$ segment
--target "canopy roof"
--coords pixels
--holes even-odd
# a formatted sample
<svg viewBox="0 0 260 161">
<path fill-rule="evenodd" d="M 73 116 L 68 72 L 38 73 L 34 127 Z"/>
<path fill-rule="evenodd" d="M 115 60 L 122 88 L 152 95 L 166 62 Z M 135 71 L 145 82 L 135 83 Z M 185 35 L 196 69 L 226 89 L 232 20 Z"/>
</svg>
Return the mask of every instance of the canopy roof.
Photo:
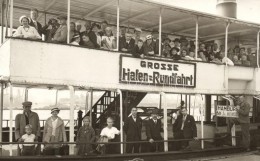
<svg viewBox="0 0 260 161">
<path fill-rule="evenodd" d="M 225 30 L 226 22 L 231 22 L 229 30 L 229 38 L 232 39 L 247 41 L 256 42 L 256 34 L 260 28 L 260 24 L 252 23 L 230 18 L 213 15 L 172 6 L 158 3 L 151 0 L 119 0 L 120 6 L 120 26 L 135 27 L 139 27 L 145 30 L 151 31 L 151 30 L 159 28 L 159 17 L 160 9 L 162 9 L 162 32 L 170 34 L 181 35 L 191 37 L 195 37 L 195 30 L 197 15 L 199 18 L 199 39 L 204 40 L 223 39 L 225 35 Z M 81 20 L 90 20 L 100 22 L 104 20 L 107 20 L 109 24 L 116 25 L 117 15 L 117 0 L 71 0 L 71 15 L 72 21 Z M 60 14 L 67 14 L 67 0 L 14 0 L 14 18 L 13 22 L 15 27 L 20 26 L 18 20 L 21 15 L 29 15 L 29 10 L 32 8 L 37 8 L 40 12 L 38 20 L 44 25 L 51 18 L 55 17 Z"/>
</svg>

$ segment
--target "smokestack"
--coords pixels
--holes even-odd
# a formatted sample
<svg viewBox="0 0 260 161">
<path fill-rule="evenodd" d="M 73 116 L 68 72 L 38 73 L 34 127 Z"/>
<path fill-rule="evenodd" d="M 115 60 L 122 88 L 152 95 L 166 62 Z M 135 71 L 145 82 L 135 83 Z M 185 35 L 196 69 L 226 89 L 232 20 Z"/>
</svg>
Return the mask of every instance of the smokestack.
<svg viewBox="0 0 260 161">
<path fill-rule="evenodd" d="M 237 18 L 237 5 L 236 0 L 217 0 L 217 7 L 216 5 L 217 13 L 221 16 L 223 16 L 233 18 Z"/>
</svg>

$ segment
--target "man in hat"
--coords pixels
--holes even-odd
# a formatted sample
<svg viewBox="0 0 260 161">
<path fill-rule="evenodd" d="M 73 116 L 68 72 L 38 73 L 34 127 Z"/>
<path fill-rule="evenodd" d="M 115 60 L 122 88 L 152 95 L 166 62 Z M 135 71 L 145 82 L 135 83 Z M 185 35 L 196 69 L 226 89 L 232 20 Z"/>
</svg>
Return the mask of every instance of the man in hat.
<svg viewBox="0 0 260 161">
<path fill-rule="evenodd" d="M 31 112 L 31 108 L 32 102 L 26 101 L 22 103 L 23 107 L 23 113 L 19 114 L 16 115 L 15 120 L 15 139 L 18 141 L 20 141 L 21 137 L 25 134 L 25 126 L 29 124 L 32 126 L 32 135 L 33 133 L 36 137 L 35 140 L 39 140 L 37 139 L 41 136 L 40 133 L 40 123 L 38 114 L 32 111 Z M 18 155 L 20 155 L 20 149 L 18 145 Z"/>
<path fill-rule="evenodd" d="M 60 43 L 66 43 L 67 39 L 67 21 L 66 23 L 67 17 L 63 15 L 61 15 L 57 18 L 60 25 L 56 32 L 55 33 L 53 38 L 53 42 Z"/>
<path fill-rule="evenodd" d="M 138 116 L 137 115 L 137 108 L 135 107 L 134 106 L 131 110 L 131 116 L 129 116 L 126 120 L 124 124 L 124 130 L 126 134 L 126 141 L 130 141 L 128 142 L 135 141 L 141 141 L 142 122 L 142 119 Z M 134 143 L 128 143 L 130 144 L 126 144 L 126 152 L 128 153 L 132 153 L 133 150 L 134 152 L 135 153 L 139 153 L 139 149 L 140 145 L 139 143 L 132 144 Z"/>
<path fill-rule="evenodd" d="M 59 24 L 57 20 L 53 18 L 51 18 L 48 22 L 48 24 L 43 27 L 42 32 L 45 36 L 45 41 L 50 42 L 51 42 L 51 41 L 53 38 L 55 33 L 59 27 Z"/>
<path fill-rule="evenodd" d="M 132 37 L 132 34 L 129 32 L 128 31 L 125 35 L 125 37 L 120 38 L 119 43 L 119 50 L 123 52 L 131 53 L 133 50 L 135 45 L 135 41 Z"/>
<path fill-rule="evenodd" d="M 29 25 L 35 27 L 35 28 L 38 32 L 40 35 L 41 37 L 42 35 L 42 25 L 37 21 L 38 15 L 38 10 L 36 9 L 31 9 L 30 14 L 30 16 L 31 20 Z"/>
<path fill-rule="evenodd" d="M 181 114 L 182 115 L 179 115 L 173 125 L 174 140 L 175 139 L 196 139 L 197 141 L 197 128 L 196 126 L 194 117 L 188 114 L 187 113 L 187 108 L 183 106 L 180 110 Z M 189 150 L 190 149 L 189 145 L 189 141 L 184 140 L 186 141 L 181 141 L 176 144 L 176 149 L 178 150 L 182 149 L 181 148 L 185 150 Z"/>
<path fill-rule="evenodd" d="M 154 54 L 157 55 L 159 54 L 159 34 L 158 30 L 153 29 L 152 33 L 151 33 L 153 41 L 155 42 L 155 45 Z"/>
<path fill-rule="evenodd" d="M 246 96 L 242 95 L 238 97 L 237 101 L 235 101 L 236 106 L 237 108 L 238 118 L 227 118 L 227 129 L 228 135 L 226 136 L 230 136 L 231 134 L 231 128 L 232 128 L 234 124 L 240 124 L 241 128 L 242 135 L 242 139 L 243 145 L 246 151 L 250 151 L 250 133 L 249 129 L 250 125 L 250 117 L 249 119 L 250 108 L 251 108 L 249 103 L 247 101 L 246 103 L 245 97 Z"/>
<path fill-rule="evenodd" d="M 158 110 L 156 109 L 152 111 L 151 117 L 147 123 L 146 130 L 146 132 L 147 138 L 150 144 L 150 152 L 160 151 L 161 153 L 163 150 L 163 142 L 154 142 L 157 141 L 162 141 L 163 139 L 161 135 L 162 130 L 163 131 L 161 123 L 161 120 L 158 119 Z"/>
</svg>

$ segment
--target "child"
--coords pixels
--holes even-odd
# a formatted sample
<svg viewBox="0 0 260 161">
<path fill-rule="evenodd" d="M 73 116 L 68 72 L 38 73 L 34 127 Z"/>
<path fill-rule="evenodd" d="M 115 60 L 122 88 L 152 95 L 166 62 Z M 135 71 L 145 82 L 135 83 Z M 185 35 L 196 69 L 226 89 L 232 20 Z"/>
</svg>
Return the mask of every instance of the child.
<svg viewBox="0 0 260 161">
<path fill-rule="evenodd" d="M 77 143 L 93 143 L 95 139 L 95 133 L 94 129 L 90 126 L 90 119 L 89 117 L 85 117 L 83 120 L 83 124 L 85 124 L 81 127 L 80 128 L 77 135 Z M 78 155 L 86 155 L 91 152 L 92 152 L 92 144 L 79 144 L 77 145 L 78 149 Z"/>
<path fill-rule="evenodd" d="M 35 140 L 36 136 L 33 134 L 32 133 L 32 125 L 29 124 L 25 126 L 25 130 L 26 134 L 23 135 L 19 141 L 22 142 L 28 143 L 29 142 L 35 142 Z M 20 144 L 21 154 L 23 156 L 31 156 L 35 154 L 35 144 Z"/>
<path fill-rule="evenodd" d="M 107 119 L 107 127 L 103 128 L 100 135 L 101 136 L 100 141 L 101 142 L 113 142 L 115 138 L 115 135 L 119 135 L 120 133 L 120 131 L 115 127 L 113 127 L 114 122 L 113 118 L 109 117 Z M 106 144 L 105 146 L 101 144 L 98 147 L 99 150 L 101 147 L 101 152 L 102 154 L 107 153 L 114 153 L 114 150 L 115 144 Z"/>
</svg>

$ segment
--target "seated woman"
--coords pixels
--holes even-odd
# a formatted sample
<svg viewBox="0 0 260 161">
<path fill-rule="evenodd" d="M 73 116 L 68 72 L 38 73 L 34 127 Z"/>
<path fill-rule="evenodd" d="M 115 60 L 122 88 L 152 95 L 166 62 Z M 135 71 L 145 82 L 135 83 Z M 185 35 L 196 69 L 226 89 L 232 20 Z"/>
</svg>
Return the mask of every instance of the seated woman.
<svg viewBox="0 0 260 161">
<path fill-rule="evenodd" d="M 139 58 L 144 58 L 144 51 L 143 44 L 143 40 L 139 39 L 137 42 L 137 43 L 133 49 L 132 53 L 134 57 Z"/>
<path fill-rule="evenodd" d="M 181 59 L 184 60 L 190 60 L 189 56 L 188 55 L 188 50 L 185 48 L 181 50 Z"/>
<path fill-rule="evenodd" d="M 51 111 L 52 116 L 47 119 L 44 127 L 43 136 L 43 142 L 45 143 L 62 142 L 66 142 L 67 140 L 66 136 L 64 123 L 62 119 L 59 116 L 58 118 L 58 114 L 60 110 L 57 108 L 53 108 Z M 46 156 L 47 155 L 60 155 L 61 148 L 62 144 L 46 144 L 44 148 Z"/>
<path fill-rule="evenodd" d="M 41 37 L 38 32 L 35 28 L 29 25 L 30 21 L 30 19 L 29 18 L 25 16 L 21 16 L 19 20 L 21 25 L 21 26 L 18 27 L 16 31 L 13 35 L 13 37 L 23 38 L 30 39 L 41 39 Z"/>
<path fill-rule="evenodd" d="M 105 29 L 105 33 L 102 37 L 101 44 L 102 46 L 101 47 L 106 50 L 112 50 L 116 49 L 116 45 L 114 40 L 115 38 L 112 33 L 112 28 L 110 27 L 106 27 Z"/>
</svg>

